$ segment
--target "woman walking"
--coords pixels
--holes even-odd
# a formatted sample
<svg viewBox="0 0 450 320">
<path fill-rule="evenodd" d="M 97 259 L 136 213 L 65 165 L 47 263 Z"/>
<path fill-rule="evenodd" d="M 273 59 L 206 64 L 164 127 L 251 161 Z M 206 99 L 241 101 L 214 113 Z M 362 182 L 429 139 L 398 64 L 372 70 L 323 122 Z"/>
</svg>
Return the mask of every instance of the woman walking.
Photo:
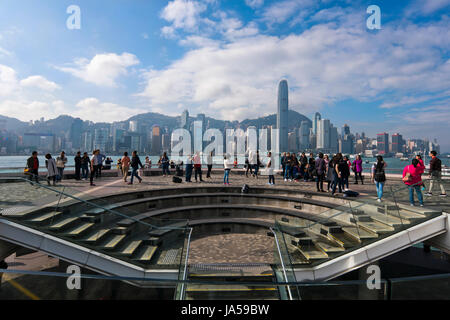
<svg viewBox="0 0 450 320">
<path fill-rule="evenodd" d="M 139 181 L 140 184 L 142 181 L 142 179 L 138 174 L 139 165 L 141 169 L 143 166 L 138 155 L 137 156 L 137 151 L 133 151 L 130 165 L 132 169 L 131 177 L 131 181 L 127 184 L 131 185 L 133 184 L 133 180 L 135 176 Z"/>
<path fill-rule="evenodd" d="M 269 180 L 268 184 L 271 185 L 275 185 L 274 170 L 272 163 L 273 163 L 272 158 L 272 156 L 271 152 L 268 152 L 267 158 L 268 156 L 266 168 L 268 176 L 269 176 Z"/>
<path fill-rule="evenodd" d="M 412 164 L 405 167 L 403 171 L 403 176 L 402 181 L 408 186 L 409 190 L 409 195 L 410 205 L 413 206 L 415 205 L 414 198 L 414 191 L 416 192 L 421 208 L 423 205 L 423 197 L 421 187 L 423 183 L 421 177 L 423 171 L 422 164 L 421 166 L 419 160 L 416 158 L 412 160 Z"/>
<path fill-rule="evenodd" d="M 50 187 L 50 182 L 52 179 L 53 185 L 54 186 L 56 186 L 56 178 L 58 174 L 57 165 L 56 167 L 56 162 L 52 157 L 49 153 L 45 155 L 46 161 L 45 160 L 46 167 L 48 171 L 47 178 L 47 182 Z"/>
<path fill-rule="evenodd" d="M 129 157 L 127 152 L 124 152 L 124 154 L 121 160 L 122 176 L 124 182 L 127 182 L 128 172 L 129 172 L 130 164 L 131 161 Z"/>
<path fill-rule="evenodd" d="M 228 155 L 225 155 L 224 158 L 224 185 L 230 185 L 229 180 L 229 174 L 233 165 L 233 164 L 230 160 Z"/>
<path fill-rule="evenodd" d="M 193 159 L 190 154 L 187 158 L 186 163 L 186 170 L 185 181 L 187 182 L 191 182 L 192 173 L 193 167 Z"/>
<path fill-rule="evenodd" d="M 373 164 L 371 172 L 372 180 L 372 182 L 376 184 L 377 194 L 377 201 L 380 202 L 383 195 L 383 190 L 386 179 L 385 173 L 385 169 L 387 166 L 386 162 L 384 162 L 383 157 L 379 155 L 378 157 L 377 155 L 377 162 Z"/>
<path fill-rule="evenodd" d="M 355 184 L 358 184 L 358 175 L 359 177 L 362 185 L 363 184 L 362 169 L 362 159 L 360 155 L 357 155 L 355 160 L 353 161 L 352 166 L 352 170 L 354 171 L 355 177 Z"/>
</svg>

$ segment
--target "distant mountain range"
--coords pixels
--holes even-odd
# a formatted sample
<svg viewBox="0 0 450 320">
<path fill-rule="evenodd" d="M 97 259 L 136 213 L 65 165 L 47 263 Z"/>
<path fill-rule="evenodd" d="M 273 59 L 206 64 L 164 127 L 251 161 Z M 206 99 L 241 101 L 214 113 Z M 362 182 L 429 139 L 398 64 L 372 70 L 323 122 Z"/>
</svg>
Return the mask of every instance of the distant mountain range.
<svg viewBox="0 0 450 320">
<path fill-rule="evenodd" d="M 37 122 L 31 125 L 27 122 L 24 122 L 17 119 L 0 115 L 0 121 L 6 123 L 6 129 L 21 134 L 25 132 L 34 132 L 51 133 L 61 135 L 67 135 L 75 118 L 67 115 L 62 115 L 56 118 L 41 122 Z M 245 129 L 250 126 L 254 126 L 258 128 L 269 125 L 276 126 L 276 114 L 266 116 L 255 119 L 246 119 L 242 121 L 227 121 L 206 117 L 206 122 L 209 122 L 211 128 L 216 128 L 222 130 L 226 127 L 234 128 L 239 126 L 240 128 Z M 179 125 L 180 116 L 169 116 L 157 113 L 148 113 L 140 114 L 118 123 L 123 123 L 136 120 L 150 128 L 154 125 L 158 125 L 162 127 L 167 127 L 171 129 L 176 129 Z M 290 129 L 299 128 L 301 121 L 305 120 L 311 123 L 311 120 L 305 116 L 293 110 L 289 110 L 288 119 L 288 124 Z M 93 123 L 89 121 L 82 121 L 85 128 L 89 126 L 100 127 L 110 126 L 108 123 Z M 196 117 L 190 117 L 191 121 L 196 119 Z"/>
</svg>

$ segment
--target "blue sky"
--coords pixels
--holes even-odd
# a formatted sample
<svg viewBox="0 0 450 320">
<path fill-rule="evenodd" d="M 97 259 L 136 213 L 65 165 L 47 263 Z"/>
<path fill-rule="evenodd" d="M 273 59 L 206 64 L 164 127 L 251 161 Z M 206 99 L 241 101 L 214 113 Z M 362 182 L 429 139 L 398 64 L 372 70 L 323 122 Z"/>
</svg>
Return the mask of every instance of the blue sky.
<svg viewBox="0 0 450 320">
<path fill-rule="evenodd" d="M 1 0 L 0 5 L 0 114 L 26 120 L 55 117 L 63 113 L 94 121 L 119 121 L 139 113 L 152 111 L 172 115 L 180 114 L 186 108 L 194 115 L 201 112 L 220 119 L 241 120 L 276 112 L 276 87 L 280 79 L 287 78 L 290 89 L 290 108 L 309 116 L 318 111 L 338 126 L 348 123 L 352 130 L 373 135 L 380 131 L 399 132 L 408 137 L 437 138 L 443 150 L 449 151 L 450 93 L 450 0 L 373 1 L 289 0 L 169 0 L 23 1 Z M 70 30 L 66 27 L 67 9 L 71 5 L 78 5 L 81 11 L 81 30 Z M 378 5 L 381 10 L 381 30 L 367 30 L 368 5 Z"/>
</svg>

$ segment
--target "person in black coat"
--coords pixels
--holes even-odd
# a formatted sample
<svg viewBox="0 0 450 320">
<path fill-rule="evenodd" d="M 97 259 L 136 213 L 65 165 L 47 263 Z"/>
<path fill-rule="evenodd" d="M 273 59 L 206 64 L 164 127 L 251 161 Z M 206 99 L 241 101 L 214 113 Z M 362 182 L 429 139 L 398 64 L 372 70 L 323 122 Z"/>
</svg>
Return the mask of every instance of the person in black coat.
<svg viewBox="0 0 450 320">
<path fill-rule="evenodd" d="M 74 158 L 75 166 L 75 179 L 77 180 L 81 180 L 80 171 L 81 173 L 81 164 L 82 162 L 81 153 L 79 150 Z"/>
<path fill-rule="evenodd" d="M 138 174 L 139 165 L 141 169 L 143 166 L 138 155 L 137 156 L 137 151 L 133 151 L 130 165 L 132 169 L 131 177 L 131 181 L 128 183 L 129 185 L 133 184 L 133 178 L 136 177 L 139 181 L 140 184 L 142 181 L 142 179 Z"/>
</svg>

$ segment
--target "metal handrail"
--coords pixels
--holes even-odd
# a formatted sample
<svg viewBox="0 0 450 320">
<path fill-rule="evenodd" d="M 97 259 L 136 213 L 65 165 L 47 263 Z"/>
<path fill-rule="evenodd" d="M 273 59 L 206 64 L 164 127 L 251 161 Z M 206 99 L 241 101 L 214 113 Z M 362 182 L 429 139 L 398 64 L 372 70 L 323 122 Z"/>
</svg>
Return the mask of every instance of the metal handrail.
<svg viewBox="0 0 450 320">
<path fill-rule="evenodd" d="M 280 257 L 280 261 L 282 266 L 283 273 L 285 278 L 285 282 L 288 283 L 289 281 L 287 277 L 286 270 L 284 264 L 284 263 L 279 245 L 278 240 L 278 238 L 272 227 L 270 229 L 274 236 L 277 247 L 278 253 Z M 293 300 L 289 285 L 288 287 L 287 285 L 287 290 L 289 295 L 289 299 L 292 300 Z"/>
<path fill-rule="evenodd" d="M 184 292 L 185 287 L 185 283 L 187 272 L 187 268 L 189 255 L 190 243 L 191 236 L 193 228 L 190 228 L 187 245 L 186 252 L 185 264 L 184 268 L 184 272 L 182 281 L 183 281 L 181 288 L 180 295 L 180 300 L 184 300 L 185 290 Z"/>
</svg>

